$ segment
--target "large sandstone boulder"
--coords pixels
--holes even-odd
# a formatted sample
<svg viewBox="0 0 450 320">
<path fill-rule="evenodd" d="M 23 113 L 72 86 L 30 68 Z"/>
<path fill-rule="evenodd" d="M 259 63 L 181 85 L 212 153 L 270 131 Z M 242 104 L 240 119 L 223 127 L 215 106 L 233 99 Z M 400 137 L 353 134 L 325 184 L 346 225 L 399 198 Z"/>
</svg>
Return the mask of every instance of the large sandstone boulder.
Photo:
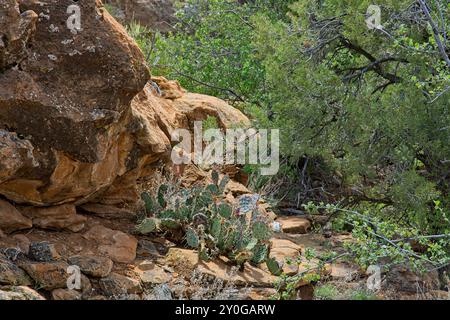
<svg viewBox="0 0 450 320">
<path fill-rule="evenodd" d="M 38 206 L 56 206 L 68 203 L 78 206 L 87 203 L 98 203 L 112 205 L 135 202 L 138 198 L 136 179 L 153 172 L 155 164 L 166 162 L 171 149 L 170 134 L 176 128 L 192 128 L 192 121 L 205 119 L 208 115 L 217 117 L 222 127 L 241 122 L 248 125 L 248 119 L 240 112 L 219 99 L 188 93 L 175 82 L 160 77 L 151 79 L 141 51 L 121 26 L 104 9 L 100 1 L 90 0 L 75 2 L 71 0 L 28 1 L 0 0 L 0 195 L 18 204 Z M 69 15 L 66 8 L 75 4 L 81 8 L 81 30 L 69 30 L 66 25 Z"/>
<path fill-rule="evenodd" d="M 16 1 L 0 0 L 0 9 L 9 13 L 2 16 L 0 25 L 7 25 L 6 32 L 2 26 L 0 33 L 3 44 L 0 48 L 0 56 L 6 57 L 0 76 L 0 154 L 11 156 L 0 164 L 0 193 L 15 202 L 45 205 L 81 200 L 113 182 L 115 178 L 129 170 L 129 156 L 134 146 L 126 125 L 131 115 L 130 102 L 146 83 L 149 76 L 141 51 L 125 31 L 102 7 L 98 0 L 76 2 L 80 9 L 82 30 L 75 32 L 66 28 L 68 6 L 75 4 L 72 0 L 22 1 L 20 7 Z M 23 31 L 10 31 L 16 24 L 18 29 L 28 27 Z"/>
</svg>

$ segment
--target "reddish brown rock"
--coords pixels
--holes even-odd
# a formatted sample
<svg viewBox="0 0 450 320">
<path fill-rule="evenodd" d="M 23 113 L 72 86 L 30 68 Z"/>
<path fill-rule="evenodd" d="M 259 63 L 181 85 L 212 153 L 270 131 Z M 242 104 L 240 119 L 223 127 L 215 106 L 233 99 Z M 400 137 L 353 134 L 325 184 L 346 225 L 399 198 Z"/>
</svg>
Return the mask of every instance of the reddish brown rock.
<svg viewBox="0 0 450 320">
<path fill-rule="evenodd" d="M 298 273 L 299 267 L 299 258 L 301 255 L 301 247 L 293 242 L 288 240 L 278 239 L 272 239 L 271 244 L 270 257 L 275 259 L 279 264 L 282 268 L 284 273 L 288 275 L 294 275 Z"/>
<path fill-rule="evenodd" d="M 331 271 L 330 276 L 335 280 L 339 280 L 347 282 L 349 282 L 356 279 L 360 276 L 361 273 L 358 267 L 355 266 L 345 262 L 336 262 L 331 265 Z"/>
<path fill-rule="evenodd" d="M 8 259 L 4 255 L 0 254 L 0 285 L 11 285 L 15 286 L 20 285 L 31 285 L 31 280 L 25 272 L 14 264 L 13 262 Z"/>
<path fill-rule="evenodd" d="M 151 261 L 143 261 L 133 270 L 138 276 L 144 286 L 151 286 L 157 284 L 162 284 L 170 282 L 172 278 L 170 274 L 166 272 L 163 268 L 157 265 Z"/>
<path fill-rule="evenodd" d="M 76 3 L 82 12 L 82 31 L 69 30 L 64 22 L 68 19 L 67 7 L 74 4 L 73 0 L 21 1 L 19 11 L 18 0 L 1 0 L 0 36 L 15 40 L 0 43 L 0 121 L 3 125 L 0 135 L 0 194 L 19 204 L 46 207 L 70 203 L 78 206 L 88 202 L 109 205 L 134 203 L 139 199 L 135 180 L 153 173 L 154 164 L 168 161 L 171 148 L 170 136 L 175 128 L 191 128 L 193 121 L 215 116 L 222 128 L 242 123 L 249 124 L 249 120 L 240 112 L 221 100 L 212 97 L 187 93 L 177 82 L 156 76 L 151 82 L 143 54 L 126 32 L 104 9 L 100 1 L 81 1 Z M 63 228 L 73 228 L 69 225 L 81 226 L 75 221 L 64 221 Z M 44 219 L 38 221 L 45 227 L 55 227 Z"/>
<path fill-rule="evenodd" d="M 275 220 L 280 223 L 281 223 L 282 227 L 282 231 L 285 233 L 298 234 L 304 234 L 308 233 L 311 227 L 311 224 L 309 220 L 303 217 L 293 216 L 280 216 Z"/>
<path fill-rule="evenodd" d="M 423 275 L 414 272 L 405 266 L 394 266 L 386 275 L 386 284 L 390 287 L 397 291 L 413 293 L 421 292 L 424 293 L 431 291 L 440 289 L 440 284 L 439 275 L 436 270 L 422 274 Z"/>
<path fill-rule="evenodd" d="M 115 273 L 111 273 L 108 277 L 102 278 L 99 282 L 101 288 L 103 292 L 106 296 L 119 296 L 125 294 L 134 294 L 142 292 L 142 288 L 139 281 L 135 279 L 122 275 Z"/>
<path fill-rule="evenodd" d="M 32 221 L 21 214 L 14 206 L 9 203 L 5 201 L 0 199 L 0 229 L 1 229 L 8 233 L 24 229 L 28 229 L 32 227 Z"/>
<path fill-rule="evenodd" d="M 130 154 L 135 147 L 127 130 L 127 125 L 130 121 L 130 101 L 143 87 L 150 76 L 141 51 L 120 25 L 103 9 L 100 1 L 83 1 L 77 3 L 82 13 L 82 32 L 71 32 L 64 22 L 68 19 L 67 8 L 75 3 L 71 0 L 51 0 L 43 2 L 32 1 L 22 2 L 19 10 L 18 0 L 0 0 L 0 39 L 15 40 L 0 43 L 0 120 L 9 130 L 0 132 L 0 193 L 19 203 L 54 205 L 63 202 L 83 200 L 109 185 L 119 176 L 131 169 L 131 163 L 126 163 Z"/>
<path fill-rule="evenodd" d="M 67 272 L 69 265 L 64 262 L 51 262 L 37 263 L 25 261 L 20 263 L 20 267 L 25 270 L 28 274 L 35 282 L 37 286 L 43 289 L 47 290 L 51 290 L 59 288 L 63 288 L 67 286 L 67 282 L 70 276 Z"/>
<path fill-rule="evenodd" d="M 27 44 L 34 32 L 38 16 L 34 11 L 28 11 L 20 12 L 17 1 L 13 0 L 1 0 L 0 5 L 0 72 L 8 69 L 21 62 L 28 54 Z"/>
<path fill-rule="evenodd" d="M 75 265 L 79 266 L 82 272 L 93 277 L 105 277 L 109 275 L 113 267 L 113 263 L 112 260 L 106 257 L 93 256 L 91 255 L 87 256 L 81 255 L 73 256 L 68 259 L 68 261 L 71 265 Z"/>
<path fill-rule="evenodd" d="M 137 240 L 133 237 L 127 234 L 117 230 L 113 230 L 99 225 L 93 227 L 83 235 L 86 239 L 94 241 L 98 244 L 98 251 L 103 254 L 111 258 L 113 261 L 121 263 L 130 263 L 136 258 Z"/>
<path fill-rule="evenodd" d="M 74 205 L 60 205 L 62 206 L 46 207 L 27 207 L 22 209 L 22 212 L 27 216 L 31 218 L 35 227 L 46 229 L 61 230 L 66 229 L 75 232 L 77 232 L 83 229 L 86 219 L 86 217 L 77 214 L 76 209 Z"/>
<path fill-rule="evenodd" d="M 60 289 L 56 289 L 52 291 L 52 296 L 53 300 L 69 300 L 67 301 L 74 300 L 81 300 L 81 296 L 82 297 L 80 293 L 74 290 Z"/>
<path fill-rule="evenodd" d="M 86 203 L 88 204 L 84 204 L 79 207 L 80 209 L 86 212 L 91 213 L 98 215 L 102 217 L 108 217 L 117 216 L 130 217 L 132 216 L 136 213 L 132 210 L 125 208 L 120 208 L 116 206 L 96 203 Z"/>
<path fill-rule="evenodd" d="M 16 234 L 11 237 L 12 240 L 15 241 L 16 245 L 14 245 L 22 251 L 20 252 L 22 252 L 27 255 L 29 252 L 29 250 L 31 242 L 28 238 L 28 237 L 22 234 Z"/>
</svg>

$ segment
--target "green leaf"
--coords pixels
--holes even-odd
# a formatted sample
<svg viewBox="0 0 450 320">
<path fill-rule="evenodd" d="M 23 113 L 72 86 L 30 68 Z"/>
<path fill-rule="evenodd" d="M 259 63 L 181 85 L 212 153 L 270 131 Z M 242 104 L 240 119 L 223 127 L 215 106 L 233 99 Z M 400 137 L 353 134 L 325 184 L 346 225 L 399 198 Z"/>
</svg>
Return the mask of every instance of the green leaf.
<svg viewBox="0 0 450 320">
<path fill-rule="evenodd" d="M 193 229 L 189 228 L 186 232 L 186 240 L 189 247 L 196 249 L 199 247 L 199 238 L 197 234 Z"/>
<path fill-rule="evenodd" d="M 252 226 L 252 232 L 254 237 L 259 240 L 268 240 L 271 238 L 272 234 L 270 229 L 268 225 L 263 222 L 257 221 L 259 222 L 255 222 Z"/>
<path fill-rule="evenodd" d="M 145 192 L 144 191 L 141 195 L 141 199 L 144 201 L 145 205 L 145 209 L 147 214 L 151 213 L 155 210 L 155 206 L 152 198 L 149 193 Z"/>
<path fill-rule="evenodd" d="M 217 194 L 215 195 L 219 194 L 219 190 L 218 186 L 214 184 L 211 184 L 207 186 L 206 190 L 207 190 L 213 194 Z"/>
<path fill-rule="evenodd" d="M 212 224 L 210 230 L 211 235 L 216 239 L 219 239 L 221 233 L 222 227 L 222 222 L 220 218 L 217 217 L 213 219 Z"/>
<path fill-rule="evenodd" d="M 222 193 L 225 191 L 226 186 L 230 180 L 229 176 L 227 175 L 225 175 L 221 181 L 219 185 L 219 192 Z"/>
<path fill-rule="evenodd" d="M 166 229 L 172 230 L 176 230 L 181 228 L 181 224 L 177 221 L 173 219 L 169 218 L 164 218 L 166 219 L 161 219 L 160 226 Z"/>
<path fill-rule="evenodd" d="M 176 212 L 172 210 L 163 210 L 158 214 L 158 218 L 165 219 L 176 219 L 178 216 Z"/>
<path fill-rule="evenodd" d="M 203 249 L 199 251 L 199 256 L 200 260 L 207 262 L 209 262 L 211 260 L 211 256 L 208 253 L 206 249 Z"/>
<path fill-rule="evenodd" d="M 278 262 L 273 258 L 270 258 L 266 260 L 266 264 L 269 270 L 272 274 L 276 276 L 280 276 L 282 274 L 282 270 Z"/>
<path fill-rule="evenodd" d="M 229 204 L 223 203 L 221 203 L 218 207 L 218 212 L 223 218 L 227 219 L 231 218 L 232 214 L 232 208 Z"/>
<path fill-rule="evenodd" d="M 267 245 L 259 244 L 258 245 L 257 244 L 253 250 L 252 249 L 253 253 L 252 262 L 259 264 L 265 261 L 267 257 L 269 250 Z"/>
<path fill-rule="evenodd" d="M 165 199 L 166 194 L 168 190 L 168 186 L 166 185 L 162 185 L 159 187 L 158 194 L 158 202 L 161 207 L 164 208 L 167 206 L 167 203 Z"/>
<path fill-rule="evenodd" d="M 218 186 L 219 182 L 219 173 L 217 171 L 213 170 L 212 173 L 212 180 L 215 185 Z"/>
<path fill-rule="evenodd" d="M 254 238 L 251 238 L 250 242 L 246 245 L 245 250 L 250 251 L 251 251 L 255 248 L 258 243 L 258 239 Z"/>
<path fill-rule="evenodd" d="M 142 234 L 148 234 L 156 231 L 157 229 L 158 221 L 154 218 L 146 218 L 136 227 L 137 231 Z"/>
</svg>

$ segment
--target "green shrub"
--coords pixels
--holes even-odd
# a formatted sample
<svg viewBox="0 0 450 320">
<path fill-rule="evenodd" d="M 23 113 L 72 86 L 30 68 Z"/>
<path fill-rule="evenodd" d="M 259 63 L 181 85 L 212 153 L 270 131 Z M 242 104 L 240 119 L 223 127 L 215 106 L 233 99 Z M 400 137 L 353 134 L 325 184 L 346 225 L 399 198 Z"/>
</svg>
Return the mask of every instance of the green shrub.
<svg viewBox="0 0 450 320">
<path fill-rule="evenodd" d="M 371 1 L 310 0 L 300 1 L 280 1 L 258 0 L 240 4 L 232 0 L 187 0 L 177 13 L 176 32 L 166 35 L 157 34 L 135 25 L 130 27 L 130 32 L 138 41 L 155 73 L 178 79 L 188 90 L 219 96 L 245 109 L 262 128 L 280 128 L 282 163 L 279 192 L 273 196 L 299 205 L 308 202 L 315 193 L 362 215 L 335 215 L 335 209 L 327 212 L 339 217 L 338 230 L 352 230 L 357 242 L 350 250 L 362 265 L 376 263 L 387 257 L 393 262 L 407 261 L 423 269 L 424 265 L 442 270 L 449 263 L 450 167 L 450 115 L 448 102 L 450 98 L 450 66 L 437 42 L 450 34 L 450 8 L 444 0 L 428 1 L 429 9 L 438 27 L 437 34 L 419 7 L 405 0 L 383 0 L 379 2 L 382 10 L 382 30 L 370 30 L 365 23 L 366 13 Z M 426 252 L 415 252 L 411 245 L 416 241 Z M 267 183 L 267 179 L 257 179 L 257 188 Z"/>
<path fill-rule="evenodd" d="M 327 284 L 316 287 L 314 293 L 315 299 L 322 300 L 336 300 L 338 295 L 338 291 L 336 287 L 332 285 L 328 284 Z"/>
<path fill-rule="evenodd" d="M 365 290 L 359 290 L 352 292 L 349 298 L 349 300 L 378 300 L 378 297 L 372 293 Z"/>
</svg>

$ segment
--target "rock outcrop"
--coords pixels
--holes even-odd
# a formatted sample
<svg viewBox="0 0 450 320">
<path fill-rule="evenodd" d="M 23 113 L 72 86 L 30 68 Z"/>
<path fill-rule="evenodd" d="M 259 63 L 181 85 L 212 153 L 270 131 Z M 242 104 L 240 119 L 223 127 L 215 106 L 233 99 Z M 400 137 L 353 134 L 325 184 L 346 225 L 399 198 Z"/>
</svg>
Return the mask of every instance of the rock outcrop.
<svg viewBox="0 0 450 320">
<path fill-rule="evenodd" d="M 37 206 L 55 206 L 68 203 L 78 206 L 91 201 L 109 205 L 131 203 L 137 200 L 136 179 L 151 172 L 150 168 L 168 155 L 171 147 L 170 134 L 174 128 L 190 128 L 190 121 L 204 119 L 209 115 L 217 116 L 222 126 L 249 121 L 244 115 L 219 99 L 185 92 L 177 82 L 158 77 L 151 80 L 143 55 L 135 43 L 126 33 L 123 27 L 112 18 L 98 0 L 77 2 L 81 15 L 81 30 L 68 29 L 66 23 L 70 16 L 66 9 L 75 3 L 70 0 L 30 1 L 0 0 L 0 194 L 17 204 Z"/>
<path fill-rule="evenodd" d="M 81 31 L 67 29 L 66 22 L 70 16 L 66 11 L 74 2 L 70 0 L 53 0 L 44 2 L 30 1 L 0 0 L 0 6 L 7 14 L 2 14 L 2 24 L 7 26 L 6 30 L 2 27 L 0 32 L 3 45 L 0 49 L 0 56 L 5 56 L 0 77 L 0 153 L 9 155 L 8 160 L 0 162 L 0 193 L 17 203 L 40 205 L 52 205 L 61 203 L 82 201 L 108 186 L 119 176 L 132 168 L 128 160 L 134 146 L 126 125 L 131 122 L 130 101 L 142 89 L 150 76 L 140 50 L 123 28 L 103 8 L 99 1 L 85 1 L 77 3 L 80 9 Z"/>
</svg>

